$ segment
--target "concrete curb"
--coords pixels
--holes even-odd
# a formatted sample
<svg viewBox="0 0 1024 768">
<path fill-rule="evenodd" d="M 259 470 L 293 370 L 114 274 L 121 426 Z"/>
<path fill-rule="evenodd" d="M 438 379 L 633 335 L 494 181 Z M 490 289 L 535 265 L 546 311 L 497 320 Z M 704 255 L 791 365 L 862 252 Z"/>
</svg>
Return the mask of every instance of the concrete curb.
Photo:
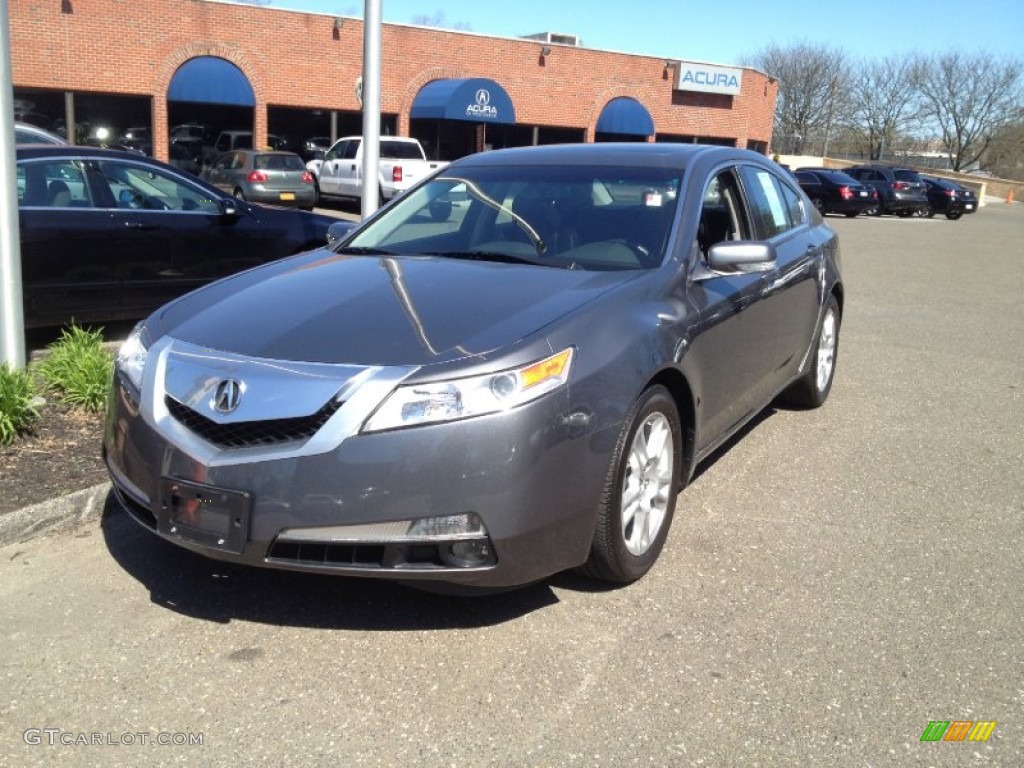
<svg viewBox="0 0 1024 768">
<path fill-rule="evenodd" d="M 105 500 L 111 488 L 110 482 L 105 482 L 87 489 L 81 490 L 56 499 L 46 501 L 0 516 L 0 547 L 29 540 L 66 526 L 99 519 L 103 510 Z"/>
</svg>

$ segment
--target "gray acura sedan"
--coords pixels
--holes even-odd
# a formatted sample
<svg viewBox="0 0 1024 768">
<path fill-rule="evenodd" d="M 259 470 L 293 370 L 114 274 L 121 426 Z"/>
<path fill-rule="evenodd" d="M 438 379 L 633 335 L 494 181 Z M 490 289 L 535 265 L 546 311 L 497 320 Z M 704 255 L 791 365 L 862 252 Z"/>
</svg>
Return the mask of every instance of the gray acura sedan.
<svg viewBox="0 0 1024 768">
<path fill-rule="evenodd" d="M 832 386 L 843 301 L 837 237 L 785 171 L 755 153 L 730 148 L 671 144 L 588 144 L 497 150 L 462 158 L 415 187 L 332 246 L 268 264 L 211 284 L 167 305 L 139 325 L 119 353 L 108 409 L 104 452 L 118 500 L 138 522 L 170 541 L 214 558 L 270 567 L 493 588 L 525 584 L 574 566 L 599 579 L 626 584 L 652 568 L 666 540 L 678 495 L 698 463 L 774 400 L 804 408 L 822 405 Z"/>
</svg>

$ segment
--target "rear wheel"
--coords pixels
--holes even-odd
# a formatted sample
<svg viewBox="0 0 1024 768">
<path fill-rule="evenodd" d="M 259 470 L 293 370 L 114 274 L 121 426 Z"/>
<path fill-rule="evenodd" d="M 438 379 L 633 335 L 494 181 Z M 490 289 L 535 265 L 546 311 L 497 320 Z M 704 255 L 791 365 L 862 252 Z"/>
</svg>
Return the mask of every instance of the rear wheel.
<svg viewBox="0 0 1024 768">
<path fill-rule="evenodd" d="M 844 214 L 848 218 L 852 218 L 856 217 L 861 213 L 858 211 L 848 211 Z"/>
<path fill-rule="evenodd" d="M 935 210 L 933 206 L 929 203 L 919 210 L 918 215 L 924 217 L 929 218 L 933 218 L 935 214 Z"/>
<path fill-rule="evenodd" d="M 247 199 L 244 193 L 240 188 L 236 188 L 233 193 L 233 195 L 236 199 L 244 201 Z"/>
<path fill-rule="evenodd" d="M 945 215 L 947 219 L 956 220 L 962 217 L 963 213 L 962 211 L 957 210 L 955 211 L 947 211 Z"/>
<path fill-rule="evenodd" d="M 643 577 L 655 563 L 665 542 L 671 523 L 679 484 L 682 447 L 682 433 L 677 408 L 668 390 L 658 384 L 645 391 L 632 408 L 618 441 L 610 464 L 600 507 L 589 559 L 582 569 L 584 573 L 595 578 L 618 583 L 628 583 Z"/>
<path fill-rule="evenodd" d="M 833 382 L 838 346 L 840 319 L 838 303 L 835 297 L 830 295 L 825 305 L 815 338 L 814 346 L 808 371 L 785 390 L 779 398 L 782 403 L 792 407 L 809 409 L 823 405 L 829 394 Z"/>
<path fill-rule="evenodd" d="M 882 211 L 880 203 L 872 203 L 869 207 L 865 209 L 865 214 L 869 216 L 882 216 Z"/>
</svg>

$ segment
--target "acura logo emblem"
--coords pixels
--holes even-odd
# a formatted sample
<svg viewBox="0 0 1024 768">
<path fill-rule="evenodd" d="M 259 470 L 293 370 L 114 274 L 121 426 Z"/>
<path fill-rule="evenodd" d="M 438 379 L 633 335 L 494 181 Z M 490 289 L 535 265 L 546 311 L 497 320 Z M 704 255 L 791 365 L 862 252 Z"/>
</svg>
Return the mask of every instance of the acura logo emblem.
<svg viewBox="0 0 1024 768">
<path fill-rule="evenodd" d="M 476 94 L 476 103 L 481 106 L 487 106 L 490 101 L 490 95 L 487 89 L 479 89 Z"/>
<path fill-rule="evenodd" d="M 239 404 L 242 391 L 242 386 L 237 380 L 230 379 L 220 381 L 217 387 L 213 402 L 213 406 L 215 410 L 221 413 L 230 413 L 236 410 Z"/>
</svg>

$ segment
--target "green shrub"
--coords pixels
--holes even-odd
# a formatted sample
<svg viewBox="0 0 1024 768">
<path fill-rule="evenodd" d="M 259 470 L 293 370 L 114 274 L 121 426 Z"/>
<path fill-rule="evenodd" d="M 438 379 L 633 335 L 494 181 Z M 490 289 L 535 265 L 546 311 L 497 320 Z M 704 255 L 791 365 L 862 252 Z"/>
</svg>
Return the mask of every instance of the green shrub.
<svg viewBox="0 0 1024 768">
<path fill-rule="evenodd" d="M 34 394 L 32 377 L 27 371 L 11 367 L 5 362 L 0 365 L 0 445 L 9 445 L 19 434 L 29 431 L 39 417 L 39 413 L 33 403 Z"/>
<path fill-rule="evenodd" d="M 48 353 L 37 365 L 36 369 L 49 390 L 53 390 L 64 403 L 90 411 L 97 412 L 103 409 L 113 370 L 113 356 L 103 347 L 102 330 L 90 330 L 73 325 L 68 329 L 63 330 L 60 338 L 48 346 Z"/>
</svg>

